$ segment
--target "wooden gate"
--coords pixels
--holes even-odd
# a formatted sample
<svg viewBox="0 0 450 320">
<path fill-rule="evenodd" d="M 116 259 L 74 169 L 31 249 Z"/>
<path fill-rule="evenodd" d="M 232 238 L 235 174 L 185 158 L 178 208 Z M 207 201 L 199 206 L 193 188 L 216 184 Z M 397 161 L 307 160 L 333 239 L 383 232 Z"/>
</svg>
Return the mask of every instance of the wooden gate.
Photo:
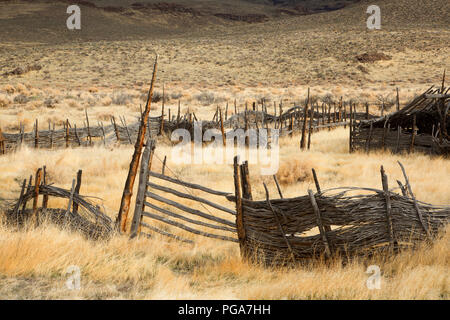
<svg viewBox="0 0 450 320">
<path fill-rule="evenodd" d="M 211 238 L 234 242 L 238 242 L 237 238 L 235 218 L 230 221 L 229 216 L 236 216 L 236 211 L 211 199 L 224 199 L 232 194 L 226 192 L 218 191 L 196 184 L 187 182 L 162 174 L 151 171 L 155 145 L 154 140 L 150 140 L 146 145 L 142 157 L 138 189 L 134 214 L 131 227 L 131 238 L 141 235 L 150 236 L 148 231 L 158 233 L 171 238 L 186 242 L 192 243 L 193 241 L 173 233 L 169 228 L 173 227 L 189 233 Z M 155 226 L 155 222 L 165 227 L 163 228 Z M 233 203 L 228 201 L 226 203 Z"/>
</svg>

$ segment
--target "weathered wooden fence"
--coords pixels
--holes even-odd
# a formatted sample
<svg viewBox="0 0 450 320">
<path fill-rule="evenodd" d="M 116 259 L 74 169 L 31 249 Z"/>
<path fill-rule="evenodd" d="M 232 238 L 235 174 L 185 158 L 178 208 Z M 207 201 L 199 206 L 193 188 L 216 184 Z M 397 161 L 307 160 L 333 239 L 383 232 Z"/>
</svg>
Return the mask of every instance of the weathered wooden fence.
<svg viewBox="0 0 450 320">
<path fill-rule="evenodd" d="M 85 122 L 84 126 L 80 128 L 66 120 L 62 129 L 55 129 L 54 124 L 46 130 L 39 130 L 39 125 L 36 119 L 32 132 L 25 132 L 22 125 L 19 133 L 0 133 L 0 154 L 14 151 L 22 146 L 27 146 L 31 148 L 59 149 L 63 148 L 98 145 L 109 145 L 114 143 L 129 144 L 133 144 L 136 140 L 139 127 L 139 122 L 127 124 L 125 118 L 121 118 L 121 124 L 117 123 L 113 116 L 110 125 L 105 126 L 99 122 L 97 126 L 91 126 Z M 151 117 L 148 125 L 151 129 L 151 134 L 156 136 L 159 132 L 160 121 L 160 117 Z"/>
<path fill-rule="evenodd" d="M 236 191 L 235 196 L 228 198 L 235 201 L 240 225 L 237 229 L 243 257 L 269 265 L 291 264 L 300 262 L 313 258 L 338 256 L 346 258 L 364 255 L 369 256 L 377 252 L 395 252 L 401 249 L 413 247 L 420 242 L 433 239 L 450 220 L 450 206 L 436 206 L 416 200 L 403 167 L 406 182 L 405 186 L 400 183 L 402 194 L 396 194 L 388 187 L 388 180 L 383 168 L 381 170 L 382 190 L 367 188 L 338 188 L 321 191 L 315 171 L 313 171 L 317 189 L 316 193 L 308 189 L 308 195 L 289 199 L 270 199 L 266 185 L 266 200 L 254 201 L 248 196 L 241 196 L 239 185 L 249 183 L 247 178 L 242 179 L 248 174 L 248 170 L 244 171 L 235 164 L 235 179 Z"/>
<path fill-rule="evenodd" d="M 196 235 L 228 241 L 236 242 L 235 237 L 231 237 L 225 233 L 235 233 L 235 222 L 227 219 L 222 215 L 235 216 L 235 211 L 212 200 L 212 198 L 225 198 L 229 193 L 218 191 L 196 184 L 185 182 L 169 176 L 151 171 L 155 144 L 154 140 L 149 140 L 142 155 L 139 182 L 134 215 L 131 226 L 131 238 L 135 237 L 139 234 L 149 236 L 153 232 L 186 242 L 193 241 L 171 233 L 161 228 L 155 227 L 151 221 L 156 221 L 160 224 L 171 226 Z M 161 182 L 169 183 L 171 187 L 163 186 Z M 195 195 L 193 190 L 204 195 L 206 196 Z M 143 227 L 146 231 L 140 231 Z M 162 195 L 156 192 L 164 193 Z"/>
<path fill-rule="evenodd" d="M 51 185 L 47 180 L 47 172 L 45 166 L 36 171 L 33 185 L 33 176 L 30 176 L 27 184 L 26 178 L 23 182 L 19 197 L 8 210 L 6 210 L 7 221 L 22 226 L 26 225 L 37 226 L 44 220 L 48 220 L 63 226 L 67 226 L 72 230 L 81 232 L 87 237 L 91 239 L 105 238 L 111 235 L 113 230 L 112 225 L 112 220 L 106 215 L 102 211 L 99 206 L 92 203 L 83 196 L 79 195 L 82 181 L 82 171 L 78 170 L 77 178 L 73 180 L 71 189 L 67 190 Z M 49 197 L 64 198 L 68 199 L 68 203 L 66 208 L 49 208 Z M 39 197 L 42 196 L 42 201 L 39 206 Z"/>
</svg>

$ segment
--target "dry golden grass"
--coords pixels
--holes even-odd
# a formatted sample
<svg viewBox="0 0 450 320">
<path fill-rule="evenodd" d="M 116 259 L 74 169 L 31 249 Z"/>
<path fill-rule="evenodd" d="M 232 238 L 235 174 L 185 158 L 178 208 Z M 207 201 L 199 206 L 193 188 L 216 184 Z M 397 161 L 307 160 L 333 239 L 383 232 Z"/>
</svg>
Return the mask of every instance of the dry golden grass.
<svg viewBox="0 0 450 320">
<path fill-rule="evenodd" d="M 117 298 L 150 299 L 236 299 L 449 299 L 449 230 L 431 247 L 424 247 L 414 252 L 405 252 L 388 260 L 356 261 L 344 267 L 337 262 L 326 265 L 319 261 L 292 269 L 269 269 L 244 263 L 240 260 L 238 245 L 182 234 L 197 241 L 194 246 L 182 244 L 157 235 L 152 239 L 129 241 L 126 236 L 116 236 L 109 241 L 93 242 L 48 224 L 34 230 L 20 231 L 4 226 L 0 230 L 0 273 L 1 277 L 0 298 L 54 298 L 113 299 Z M 347 154 L 348 132 L 342 128 L 331 132 L 325 131 L 314 134 L 312 150 L 304 153 L 298 150 L 298 138 L 283 138 L 280 143 L 280 175 L 286 177 L 282 186 L 285 197 L 305 194 L 307 188 L 314 188 L 309 172 L 312 166 L 316 169 L 323 188 L 349 185 L 353 186 L 380 187 L 379 166 L 383 163 L 389 176 L 391 186 L 395 186 L 395 179 L 401 179 L 401 173 L 395 161 L 400 160 L 405 166 L 418 199 L 436 204 L 450 203 L 448 179 L 450 168 L 448 160 L 420 155 L 392 155 L 387 153 L 365 154 Z M 0 198 L 16 198 L 18 191 L 18 180 L 25 177 L 44 164 L 49 168 L 50 180 L 57 185 L 68 188 L 78 168 L 82 168 L 84 173 L 82 194 L 101 197 L 108 213 L 115 218 L 132 149 L 128 146 L 110 150 L 102 148 L 47 151 L 24 150 L 0 158 L 1 183 L 3 187 L 0 191 Z M 179 176 L 186 180 L 227 191 L 233 191 L 232 169 L 231 165 L 175 165 L 172 160 L 170 146 L 160 143 L 157 149 L 154 170 L 159 171 L 161 167 L 159 160 L 168 155 L 169 174 Z M 262 182 L 267 181 L 273 198 L 277 193 L 271 179 L 259 175 L 258 165 L 250 166 L 254 198 L 264 198 Z M 72 291 L 65 288 L 66 270 L 69 265 L 78 265 L 82 273 L 82 290 Z M 381 290 L 368 290 L 366 269 L 369 264 L 379 264 L 383 276 Z M 52 200 L 50 206 L 66 207 L 65 201 Z"/>
</svg>

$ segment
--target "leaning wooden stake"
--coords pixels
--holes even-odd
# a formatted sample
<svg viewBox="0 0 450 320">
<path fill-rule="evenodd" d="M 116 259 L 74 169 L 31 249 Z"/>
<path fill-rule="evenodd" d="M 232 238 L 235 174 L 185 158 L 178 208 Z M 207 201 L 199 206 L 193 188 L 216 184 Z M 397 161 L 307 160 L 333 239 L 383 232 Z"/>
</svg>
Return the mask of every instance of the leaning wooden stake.
<svg viewBox="0 0 450 320">
<path fill-rule="evenodd" d="M 70 213 L 71 206 L 72 204 L 75 191 L 75 186 L 76 180 L 74 179 L 73 178 L 72 185 L 69 200 L 65 218 L 67 219 Z"/>
<path fill-rule="evenodd" d="M 30 192 L 31 188 L 32 188 L 32 181 L 33 177 L 34 176 L 30 175 L 29 180 L 27 187 L 26 193 Z M 27 202 L 27 201 L 25 198 L 22 205 L 22 213 L 24 213 L 26 208 Z"/>
<path fill-rule="evenodd" d="M 277 189 L 281 199 L 283 199 L 283 197 L 282 192 L 277 179 L 276 175 L 273 175 L 273 178 L 275 182 Z"/>
<path fill-rule="evenodd" d="M 284 230 L 282 226 L 279 218 L 275 210 L 270 201 L 268 189 L 265 183 L 263 183 L 264 189 L 265 187 L 266 197 L 266 203 L 267 203 L 275 218 L 275 220 L 282 235 L 286 243 L 288 250 L 290 254 L 290 257 L 293 263 L 295 263 L 295 255 L 293 249 L 289 240 L 286 236 L 286 232 Z"/>
<path fill-rule="evenodd" d="M 14 211 L 14 216 L 16 216 L 18 220 L 18 216 L 20 206 L 23 200 L 23 196 L 25 191 L 26 183 L 26 179 L 24 179 L 21 190 L 19 198 L 17 203 L 15 207 L 13 213 Z"/>
<path fill-rule="evenodd" d="M 38 216 L 38 204 L 39 190 L 42 177 L 42 168 L 39 168 L 36 173 L 35 179 L 34 194 L 33 204 L 32 221 L 33 225 L 37 226 L 39 217 Z"/>
<path fill-rule="evenodd" d="M 317 223 L 322 239 L 325 249 L 325 254 L 328 259 L 331 255 L 330 246 L 326 235 L 324 226 L 323 226 L 321 214 L 312 190 L 308 189 L 308 192 L 313 209 L 316 216 L 316 219 Z"/>
<path fill-rule="evenodd" d="M 125 232 L 126 228 L 127 219 L 131 200 L 134 183 L 138 169 L 140 158 L 142 152 L 146 130 L 146 124 L 148 120 L 153 94 L 154 83 L 156 78 L 157 64 L 157 57 L 156 55 L 154 66 L 151 83 L 149 91 L 146 105 L 143 116 L 142 116 L 136 141 L 134 153 L 131 161 L 127 179 L 125 183 L 124 189 L 118 214 L 116 220 L 116 226 L 120 231 Z"/>
<path fill-rule="evenodd" d="M 431 239 L 431 235 L 426 225 L 423 220 L 422 214 L 419 207 L 416 199 L 412 191 L 412 189 L 405 171 L 404 167 L 400 161 L 398 161 L 399 166 L 400 166 L 405 179 L 405 183 L 408 191 L 414 203 L 414 205 L 420 223 L 426 234 L 428 239 Z"/>
</svg>

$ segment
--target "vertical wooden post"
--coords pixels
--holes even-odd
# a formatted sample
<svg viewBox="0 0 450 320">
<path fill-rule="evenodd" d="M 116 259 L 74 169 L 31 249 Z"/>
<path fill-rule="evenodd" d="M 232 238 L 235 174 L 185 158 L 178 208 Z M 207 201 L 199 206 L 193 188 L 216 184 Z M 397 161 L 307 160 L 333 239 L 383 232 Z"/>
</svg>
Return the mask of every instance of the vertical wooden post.
<svg viewBox="0 0 450 320">
<path fill-rule="evenodd" d="M 78 170 L 77 175 L 76 184 L 74 192 L 75 195 L 79 195 L 82 181 L 82 170 Z M 73 205 L 73 213 L 76 214 L 77 214 L 78 210 L 78 204 L 74 202 Z"/>
<path fill-rule="evenodd" d="M 225 115 L 225 121 L 227 121 L 228 117 L 228 101 L 226 102 Z"/>
<path fill-rule="evenodd" d="M 77 128 L 76 124 L 74 124 L 75 138 L 76 136 L 77 141 L 79 146 L 81 146 L 81 141 L 78 135 Z"/>
<path fill-rule="evenodd" d="M 89 145 L 92 145 L 92 139 L 90 131 L 90 127 L 89 120 L 87 112 L 87 108 L 85 108 L 85 114 L 87 126 L 87 130 L 88 134 Z"/>
<path fill-rule="evenodd" d="M 115 118 L 116 117 L 112 116 L 111 121 L 113 125 L 116 137 L 117 142 L 121 143 L 120 142 L 120 137 L 118 129 L 116 123 Z"/>
<path fill-rule="evenodd" d="M 39 190 L 42 177 L 42 168 L 39 168 L 36 173 L 35 178 L 34 194 L 33 203 L 32 222 L 35 227 L 38 223 L 39 218 L 38 215 L 38 204 Z"/>
<path fill-rule="evenodd" d="M 366 153 L 369 153 L 370 151 L 371 142 L 372 136 L 373 127 L 373 123 L 371 121 L 370 126 L 370 127 L 368 135 L 366 139 L 366 143 L 365 148 Z"/>
<path fill-rule="evenodd" d="M 291 112 L 290 118 L 289 129 L 290 131 L 289 136 L 292 137 L 293 135 L 293 115 Z"/>
<path fill-rule="evenodd" d="M 395 153 L 398 153 L 399 151 L 400 142 L 401 132 L 402 129 L 401 126 L 398 126 L 397 131 L 397 139 L 396 144 Z"/>
<path fill-rule="evenodd" d="M 102 134 L 104 145 L 105 147 L 106 143 L 105 131 L 104 129 L 103 122 L 100 122 L 101 130 L 102 130 Z"/>
<path fill-rule="evenodd" d="M 412 133 L 410 145 L 409 151 L 410 153 L 414 153 L 414 149 L 415 139 L 417 133 L 416 122 L 416 114 L 413 115 Z"/>
<path fill-rule="evenodd" d="M 365 116 L 367 121 L 369 118 L 369 105 L 367 101 L 366 103 L 366 115 Z"/>
<path fill-rule="evenodd" d="M 310 88 L 308 88 L 308 92 L 307 99 L 304 112 L 304 118 L 303 123 L 301 140 L 300 147 L 301 149 L 305 149 L 306 145 L 306 131 L 307 117 L 309 105 L 310 95 Z"/>
<path fill-rule="evenodd" d="M 224 125 L 223 116 L 221 108 L 219 108 L 220 114 L 220 121 L 221 133 L 223 142 L 223 146 L 226 146 L 226 138 L 224 129 Z"/>
<path fill-rule="evenodd" d="M 250 180 L 248 164 L 248 161 L 246 161 L 241 165 L 240 166 L 241 179 L 242 185 L 242 197 L 249 200 L 252 200 L 252 194 Z"/>
<path fill-rule="evenodd" d="M 181 105 L 180 99 L 178 102 L 177 120 L 177 127 L 180 121 L 180 115 L 181 109 L 180 111 Z"/>
<path fill-rule="evenodd" d="M 4 139 L 1 128 L 0 129 L 0 152 L 1 154 L 5 154 L 6 153 L 5 150 L 6 149 L 5 146 Z"/>
<path fill-rule="evenodd" d="M 148 120 L 151 104 L 151 100 L 153 96 L 153 92 L 154 82 L 156 77 L 157 63 L 157 57 L 156 55 L 154 66 L 152 78 L 146 105 L 139 128 L 139 129 L 136 141 L 134 153 L 131 161 L 127 179 L 125 183 L 124 189 L 118 214 L 116 221 L 116 227 L 120 227 L 121 232 L 125 232 L 126 228 L 127 219 L 132 195 L 132 191 L 139 164 L 141 154 L 144 142 L 145 135 L 146 131 L 146 124 Z"/>
<path fill-rule="evenodd" d="M 29 180 L 27 187 L 26 194 L 28 194 L 28 191 L 29 193 L 32 187 L 32 179 L 33 179 L 32 175 L 30 175 Z M 26 208 L 27 202 L 27 200 L 24 200 L 23 202 L 22 209 L 22 213 L 24 213 Z"/>
<path fill-rule="evenodd" d="M 165 175 L 165 170 L 167 158 L 167 156 L 164 156 L 164 158 L 162 166 L 162 175 Z"/>
<path fill-rule="evenodd" d="M 399 111 L 400 109 L 399 93 L 399 90 L 397 86 L 396 91 L 396 110 Z"/>
<path fill-rule="evenodd" d="M 164 131 L 164 117 L 165 99 L 165 87 L 163 83 L 163 95 L 162 102 L 161 119 L 160 126 L 159 135 L 162 135 Z"/>
<path fill-rule="evenodd" d="M 72 184 L 70 195 L 68 203 L 68 206 L 66 212 L 66 220 L 68 216 L 69 216 L 72 203 L 73 203 L 73 198 L 75 191 L 75 185 L 76 181 L 77 180 L 73 179 Z"/>
<path fill-rule="evenodd" d="M 248 257 L 247 247 L 246 240 L 246 235 L 243 210 L 242 205 L 240 178 L 241 175 L 239 171 L 238 157 L 236 156 L 234 159 L 234 179 L 235 191 L 236 213 L 236 226 L 240 249 L 242 259 L 246 260 Z"/>
<path fill-rule="evenodd" d="M 69 146 L 69 121 L 70 120 L 66 119 L 65 126 L 65 136 L 66 148 L 70 147 Z"/>
<path fill-rule="evenodd" d="M 352 142 L 353 134 L 353 109 L 351 103 L 350 106 L 350 117 L 349 134 L 349 152 L 352 153 L 353 151 L 353 146 Z"/>
<path fill-rule="evenodd" d="M 139 173 L 139 181 L 134 213 L 131 225 L 130 234 L 130 238 L 135 238 L 139 233 L 139 228 L 144 208 L 145 198 L 146 198 L 145 194 L 147 190 L 147 184 L 151 167 L 151 162 L 155 147 L 155 140 L 147 140 L 147 142 L 142 155 L 142 160 Z"/>
<path fill-rule="evenodd" d="M 35 122 L 35 147 L 36 149 L 39 148 L 39 136 L 38 123 L 38 119 L 36 119 Z"/>
<path fill-rule="evenodd" d="M 386 211 L 387 227 L 389 242 L 392 249 L 394 246 L 395 240 L 393 227 L 392 218 L 392 207 L 391 202 L 390 193 L 388 185 L 388 179 L 386 174 L 385 173 L 383 166 L 381 166 L 380 173 L 381 173 L 382 185 L 386 202 Z"/>
<path fill-rule="evenodd" d="M 45 209 L 48 207 L 48 201 L 49 197 L 48 194 L 43 195 L 42 208 Z M 47 185 L 47 175 L 46 166 L 43 166 L 43 184 L 44 186 Z"/>
<path fill-rule="evenodd" d="M 313 107 L 310 111 L 309 127 L 308 132 L 308 138 L 307 149 L 310 150 L 311 142 L 311 138 L 313 127 L 312 129 L 313 115 Z"/>
</svg>

